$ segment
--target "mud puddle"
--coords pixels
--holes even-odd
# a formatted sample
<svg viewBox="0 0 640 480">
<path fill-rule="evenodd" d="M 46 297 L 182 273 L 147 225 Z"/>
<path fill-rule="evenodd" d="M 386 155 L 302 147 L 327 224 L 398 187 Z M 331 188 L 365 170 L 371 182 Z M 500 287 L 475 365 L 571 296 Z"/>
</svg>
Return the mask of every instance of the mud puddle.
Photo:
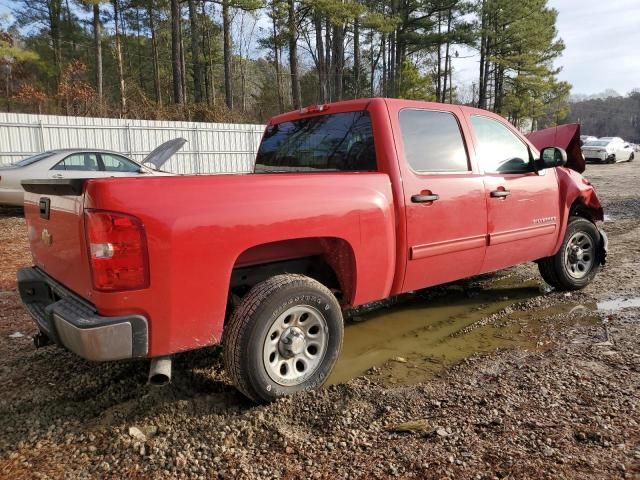
<svg viewBox="0 0 640 480">
<path fill-rule="evenodd" d="M 627 308 L 640 308 L 640 297 L 634 297 L 632 298 L 620 298 L 599 302 L 598 301 L 597 306 L 598 310 L 608 312 L 613 312 L 621 310 Z"/>
<path fill-rule="evenodd" d="M 360 316 L 357 323 L 351 322 L 346 326 L 342 353 L 329 380 L 330 384 L 341 383 L 369 371 L 372 378 L 386 384 L 415 384 L 426 380 L 450 365 L 477 353 L 490 352 L 500 348 L 516 348 L 529 350 L 544 349 L 549 342 L 542 333 L 549 327 L 548 318 L 559 316 L 569 318 L 571 322 L 597 322 L 596 305 L 559 304 L 539 309 L 513 310 L 512 305 L 542 295 L 537 281 L 527 282 L 515 287 L 509 279 L 493 282 L 489 288 L 472 290 L 456 285 L 449 287 L 444 295 L 434 298 L 409 297 L 389 308 L 375 310 Z"/>
</svg>

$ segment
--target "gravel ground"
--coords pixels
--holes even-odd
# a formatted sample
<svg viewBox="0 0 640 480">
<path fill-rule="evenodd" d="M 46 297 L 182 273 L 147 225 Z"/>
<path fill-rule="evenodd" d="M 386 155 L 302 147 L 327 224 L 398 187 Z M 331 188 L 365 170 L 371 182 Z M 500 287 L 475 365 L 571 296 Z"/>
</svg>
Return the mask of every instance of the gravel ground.
<svg viewBox="0 0 640 480">
<path fill-rule="evenodd" d="M 58 348 L 34 349 L 29 338 L 35 331 L 15 292 L 15 269 L 30 262 L 23 219 L 17 211 L 0 210 L 0 477 L 5 478 L 391 478 L 640 478 L 640 401 L 639 308 L 599 311 L 590 307 L 572 308 L 612 299 L 640 297 L 640 163 L 589 166 L 585 175 L 595 184 L 609 217 L 604 226 L 610 237 L 610 262 L 593 284 L 577 294 L 546 292 L 477 321 L 477 327 L 489 323 L 506 327 L 527 317 L 536 321 L 536 348 L 505 350 L 470 357 L 444 369 L 428 380 L 411 386 L 393 386 L 379 380 L 392 368 L 386 363 L 347 383 L 277 401 L 267 406 L 253 406 L 229 385 L 217 347 L 178 356 L 174 365 L 174 383 L 160 390 L 146 386 L 146 362 L 90 364 Z M 525 265 L 478 280 L 487 283 L 503 281 L 505 276 L 516 282 L 537 278 L 535 266 Z"/>
</svg>

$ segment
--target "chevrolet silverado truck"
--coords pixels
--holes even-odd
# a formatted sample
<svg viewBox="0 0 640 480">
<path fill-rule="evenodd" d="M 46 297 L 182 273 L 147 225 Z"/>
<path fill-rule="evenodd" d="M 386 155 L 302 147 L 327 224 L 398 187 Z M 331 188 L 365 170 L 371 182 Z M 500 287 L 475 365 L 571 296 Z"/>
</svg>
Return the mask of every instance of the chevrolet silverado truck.
<svg viewBox="0 0 640 480">
<path fill-rule="evenodd" d="M 574 290 L 588 285 L 606 258 L 606 236 L 595 224 L 604 217 L 593 187 L 579 172 L 585 165 L 553 144 L 539 150 L 504 119 L 492 113 L 468 107 L 404 100 L 375 98 L 313 106 L 274 117 L 266 127 L 252 174 L 24 181 L 26 219 L 34 266 L 17 272 L 20 296 L 39 327 L 36 344 L 56 343 L 91 361 L 150 358 L 150 384 L 169 382 L 172 354 L 222 343 L 226 367 L 233 382 L 248 398 L 261 402 L 323 385 L 337 360 L 343 340 L 343 314 L 351 308 L 389 297 L 527 262 L 537 262 L 543 279 L 558 290 Z"/>
</svg>

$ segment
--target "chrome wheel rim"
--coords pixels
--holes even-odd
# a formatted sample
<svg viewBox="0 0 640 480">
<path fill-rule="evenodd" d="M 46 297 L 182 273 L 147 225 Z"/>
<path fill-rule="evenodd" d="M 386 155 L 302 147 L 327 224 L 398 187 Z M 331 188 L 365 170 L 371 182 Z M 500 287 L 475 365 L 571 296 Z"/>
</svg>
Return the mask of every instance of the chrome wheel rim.
<svg viewBox="0 0 640 480">
<path fill-rule="evenodd" d="M 324 359 L 328 344 L 328 328 L 325 319 L 317 309 L 307 305 L 297 305 L 288 309 L 276 318 L 269 330 L 264 341 L 263 352 L 263 360 L 266 372 L 271 379 L 279 385 L 292 386 L 301 384 L 314 374 Z"/>
<path fill-rule="evenodd" d="M 593 266 L 595 258 L 595 247 L 593 239 L 587 234 L 583 232 L 576 232 L 570 238 L 566 245 L 564 259 L 566 269 L 569 275 L 576 279 L 580 279 L 589 274 Z"/>
</svg>

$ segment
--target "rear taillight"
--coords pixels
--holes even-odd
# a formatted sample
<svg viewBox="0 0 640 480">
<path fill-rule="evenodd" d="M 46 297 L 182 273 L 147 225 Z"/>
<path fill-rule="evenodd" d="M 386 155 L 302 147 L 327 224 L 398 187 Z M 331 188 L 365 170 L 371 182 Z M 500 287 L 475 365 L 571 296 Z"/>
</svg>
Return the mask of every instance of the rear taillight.
<svg viewBox="0 0 640 480">
<path fill-rule="evenodd" d="M 85 227 L 94 289 L 102 291 L 117 291 L 139 289 L 149 287 L 149 275 L 148 258 L 144 228 L 140 220 L 134 217 L 118 213 L 96 210 L 86 210 L 85 215 Z"/>
</svg>

